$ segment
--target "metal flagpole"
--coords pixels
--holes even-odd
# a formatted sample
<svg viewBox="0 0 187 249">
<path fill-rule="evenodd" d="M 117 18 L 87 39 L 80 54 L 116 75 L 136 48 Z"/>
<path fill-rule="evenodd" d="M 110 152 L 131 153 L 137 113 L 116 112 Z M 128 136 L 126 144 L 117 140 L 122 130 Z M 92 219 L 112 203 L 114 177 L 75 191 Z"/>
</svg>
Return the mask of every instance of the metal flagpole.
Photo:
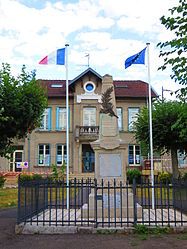
<svg viewBox="0 0 187 249">
<path fill-rule="evenodd" d="M 156 208 L 155 207 L 154 189 L 154 173 L 153 156 L 153 143 L 152 126 L 152 109 L 151 92 L 151 86 L 150 73 L 150 69 L 149 52 L 149 47 L 150 43 L 146 43 L 147 47 L 147 55 L 148 71 L 148 76 L 149 92 L 149 124 L 150 140 L 150 150 L 151 166 L 151 178 L 152 194 L 152 209 Z"/>
<path fill-rule="evenodd" d="M 66 173 L 67 189 L 67 197 L 66 195 L 67 203 L 67 208 L 69 211 L 69 92 L 68 75 L 68 48 L 69 44 L 66 44 L 65 47 L 66 47 L 65 52 L 65 59 L 66 75 L 66 144 L 67 158 L 66 169 Z"/>
</svg>

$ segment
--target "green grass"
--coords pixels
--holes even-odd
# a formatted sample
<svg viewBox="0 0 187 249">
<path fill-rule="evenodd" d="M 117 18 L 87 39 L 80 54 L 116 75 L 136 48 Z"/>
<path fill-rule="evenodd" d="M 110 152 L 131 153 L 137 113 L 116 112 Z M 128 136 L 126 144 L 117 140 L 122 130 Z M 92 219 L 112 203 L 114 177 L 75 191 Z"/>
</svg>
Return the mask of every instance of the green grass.
<svg viewBox="0 0 187 249">
<path fill-rule="evenodd" d="M 187 240 L 187 233 L 183 233 L 179 235 L 178 235 L 177 239 L 182 240 Z"/>
<path fill-rule="evenodd" d="M 171 200 L 173 197 L 173 191 L 170 187 L 169 189 L 162 187 L 161 189 L 159 188 L 155 188 L 154 193 L 158 200 L 159 199 L 162 198 L 160 197 Z M 138 187 L 137 188 L 137 193 L 136 191 L 137 197 L 142 198 L 140 197 L 149 198 L 151 199 L 152 195 L 152 188 L 148 188 L 146 187 L 142 189 Z"/>
<path fill-rule="evenodd" d="M 17 205 L 17 193 L 18 189 L 16 188 L 8 188 L 6 189 L 0 188 L 0 209 L 10 207 L 16 207 Z"/>
</svg>

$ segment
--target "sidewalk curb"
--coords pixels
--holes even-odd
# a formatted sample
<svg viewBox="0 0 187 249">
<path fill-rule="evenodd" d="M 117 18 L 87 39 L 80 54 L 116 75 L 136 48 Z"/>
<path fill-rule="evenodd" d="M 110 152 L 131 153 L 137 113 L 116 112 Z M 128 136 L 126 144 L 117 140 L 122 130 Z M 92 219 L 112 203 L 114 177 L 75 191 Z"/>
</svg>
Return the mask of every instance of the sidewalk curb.
<svg viewBox="0 0 187 249">
<path fill-rule="evenodd" d="M 71 226 L 39 226 L 20 223 L 22 224 L 17 224 L 15 227 L 15 233 L 18 234 L 126 234 L 126 235 L 130 234 L 134 234 L 136 230 L 135 229 L 134 227 L 120 227 L 100 228 L 89 227 Z M 175 233 L 182 233 L 187 232 L 187 227 L 170 227 L 170 234 Z M 150 230 L 156 228 L 154 227 L 149 227 Z"/>
</svg>

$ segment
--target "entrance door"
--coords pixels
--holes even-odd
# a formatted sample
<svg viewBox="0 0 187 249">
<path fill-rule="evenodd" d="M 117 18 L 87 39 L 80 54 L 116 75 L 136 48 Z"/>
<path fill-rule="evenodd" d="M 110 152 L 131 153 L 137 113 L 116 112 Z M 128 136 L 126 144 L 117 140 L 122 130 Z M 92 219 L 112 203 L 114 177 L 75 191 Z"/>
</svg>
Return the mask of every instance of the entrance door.
<svg viewBox="0 0 187 249">
<path fill-rule="evenodd" d="M 10 165 L 10 171 L 17 172 L 21 171 L 21 168 L 17 168 L 16 166 L 18 161 L 19 162 L 23 162 L 23 150 L 16 150 L 16 152 L 15 150 L 11 156 Z"/>
<path fill-rule="evenodd" d="M 83 171 L 84 173 L 89 172 L 94 172 L 95 160 L 95 155 L 93 150 L 89 144 L 82 144 L 82 159 Z"/>
</svg>

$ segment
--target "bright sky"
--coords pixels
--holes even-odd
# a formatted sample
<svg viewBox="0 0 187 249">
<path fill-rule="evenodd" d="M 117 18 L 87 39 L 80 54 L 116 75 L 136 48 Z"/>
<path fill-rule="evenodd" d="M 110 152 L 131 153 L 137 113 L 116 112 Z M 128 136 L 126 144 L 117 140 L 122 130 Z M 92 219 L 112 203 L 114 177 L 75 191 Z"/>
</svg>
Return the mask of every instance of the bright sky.
<svg viewBox="0 0 187 249">
<path fill-rule="evenodd" d="M 41 59 L 55 50 L 64 47 L 67 42 L 69 45 L 69 79 L 73 79 L 81 73 L 87 68 L 88 58 L 84 56 L 89 52 L 90 58 L 90 66 L 101 75 L 110 74 L 114 79 L 129 80 L 141 80 L 148 81 L 147 65 L 133 65 L 127 69 L 124 68 L 124 62 L 126 58 L 141 51 L 146 46 L 146 42 L 150 42 L 150 68 L 151 84 L 158 94 L 161 94 L 162 85 L 166 89 L 175 90 L 180 87 L 169 78 L 171 71 L 157 71 L 158 67 L 162 64 L 162 60 L 159 56 L 159 50 L 156 46 L 159 41 L 163 42 L 172 39 L 172 33 L 163 26 L 160 21 L 160 17 L 164 15 L 169 15 L 168 9 L 178 5 L 178 0 L 94 0 L 51 0 L 47 1 L 43 0 L 0 0 L 0 63 L 5 62 L 10 63 L 14 74 L 17 74 L 24 63 L 28 71 L 36 69 L 37 78 L 44 79 L 65 79 L 65 70 L 64 66 L 59 66 L 39 65 L 38 63 Z M 164 91 L 164 97 L 171 98 L 169 92 Z"/>
</svg>

